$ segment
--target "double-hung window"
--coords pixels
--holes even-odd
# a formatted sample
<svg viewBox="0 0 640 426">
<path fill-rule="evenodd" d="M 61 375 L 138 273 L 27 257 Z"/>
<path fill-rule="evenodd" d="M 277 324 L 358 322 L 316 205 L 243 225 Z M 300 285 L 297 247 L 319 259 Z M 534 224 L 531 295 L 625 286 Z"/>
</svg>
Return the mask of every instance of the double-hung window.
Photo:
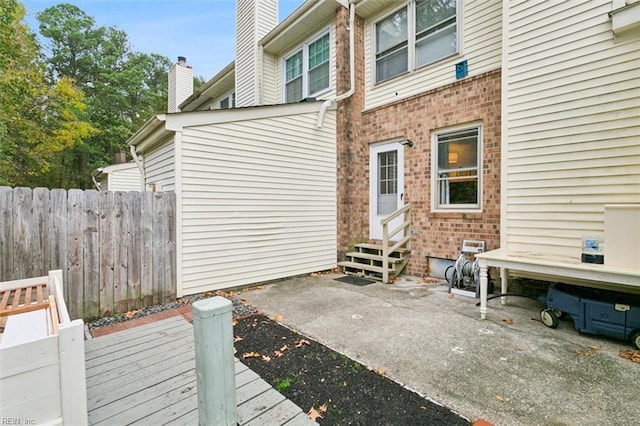
<svg viewBox="0 0 640 426">
<path fill-rule="evenodd" d="M 235 92 L 232 92 L 220 99 L 218 106 L 219 106 L 219 109 L 224 109 L 235 108 Z"/>
<path fill-rule="evenodd" d="M 476 210 L 480 208 L 481 192 L 480 176 L 481 166 L 481 126 L 448 132 L 436 133 L 434 137 L 435 158 L 436 160 L 434 182 L 434 208 L 441 209 Z"/>
<path fill-rule="evenodd" d="M 296 102 L 319 93 L 329 88 L 330 84 L 330 37 L 329 32 L 307 43 L 300 49 L 295 52 L 284 60 L 284 80 L 285 89 L 284 98 L 287 103 Z"/>
<path fill-rule="evenodd" d="M 416 0 L 410 2 L 405 6 L 379 21 L 375 25 L 375 49 L 376 83 L 382 82 L 422 66 L 452 55 L 458 53 L 458 37 L 457 0 Z"/>
</svg>

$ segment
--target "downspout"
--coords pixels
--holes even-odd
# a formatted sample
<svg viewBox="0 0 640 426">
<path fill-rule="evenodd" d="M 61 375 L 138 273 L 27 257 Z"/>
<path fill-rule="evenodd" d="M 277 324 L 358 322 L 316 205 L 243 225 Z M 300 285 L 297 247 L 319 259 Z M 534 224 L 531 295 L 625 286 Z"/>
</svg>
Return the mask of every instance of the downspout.
<svg viewBox="0 0 640 426">
<path fill-rule="evenodd" d="M 95 172 L 93 173 L 92 173 L 91 177 L 94 184 L 94 185 L 99 192 L 100 189 L 100 185 L 97 181 L 96 178 L 96 174 L 94 174 Z M 96 171 L 100 170 L 102 169 L 97 169 Z"/>
<path fill-rule="evenodd" d="M 141 191 L 145 192 L 145 174 L 144 167 L 141 161 L 136 152 L 135 146 L 131 144 L 130 148 L 130 152 L 134 161 L 138 167 L 140 171 L 141 181 Z"/>
<path fill-rule="evenodd" d="M 355 91 L 355 32 L 354 28 L 355 22 L 355 0 L 349 0 L 349 25 L 348 29 L 349 33 L 349 51 L 350 57 L 349 61 L 350 77 L 350 89 L 342 94 L 335 97 L 335 98 L 324 101 L 320 107 L 317 125 L 318 129 L 323 127 L 324 118 L 327 110 L 335 101 L 336 103 L 352 96 Z"/>
</svg>

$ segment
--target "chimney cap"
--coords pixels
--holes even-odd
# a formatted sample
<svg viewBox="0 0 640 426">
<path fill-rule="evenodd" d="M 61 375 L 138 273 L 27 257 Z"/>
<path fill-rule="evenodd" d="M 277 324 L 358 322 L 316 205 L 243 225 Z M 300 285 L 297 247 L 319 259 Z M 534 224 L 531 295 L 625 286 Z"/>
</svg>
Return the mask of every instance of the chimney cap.
<svg viewBox="0 0 640 426">
<path fill-rule="evenodd" d="M 178 56 L 178 64 L 182 65 L 186 65 L 186 57 L 182 56 Z"/>
</svg>

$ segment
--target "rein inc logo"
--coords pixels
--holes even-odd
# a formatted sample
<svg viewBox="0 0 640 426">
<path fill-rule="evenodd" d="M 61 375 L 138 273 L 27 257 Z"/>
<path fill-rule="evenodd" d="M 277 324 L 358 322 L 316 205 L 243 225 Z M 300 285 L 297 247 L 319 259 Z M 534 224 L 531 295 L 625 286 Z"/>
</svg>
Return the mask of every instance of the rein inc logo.
<svg viewBox="0 0 640 426">
<path fill-rule="evenodd" d="M 0 425 L 34 425 L 36 424 L 35 420 L 31 418 L 13 417 L 0 417 Z"/>
</svg>

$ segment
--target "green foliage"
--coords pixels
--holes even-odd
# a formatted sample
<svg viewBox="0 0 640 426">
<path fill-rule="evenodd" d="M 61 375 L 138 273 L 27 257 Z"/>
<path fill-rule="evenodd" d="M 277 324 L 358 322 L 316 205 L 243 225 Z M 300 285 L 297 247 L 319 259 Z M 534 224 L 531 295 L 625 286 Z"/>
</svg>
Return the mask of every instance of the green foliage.
<svg viewBox="0 0 640 426">
<path fill-rule="evenodd" d="M 298 376 L 299 375 L 295 374 L 291 376 L 283 379 L 277 378 L 274 379 L 273 383 L 274 389 L 275 389 L 279 392 L 281 392 L 287 389 L 293 385 L 297 379 Z"/>
<path fill-rule="evenodd" d="M 41 60 L 34 34 L 22 23 L 25 13 L 24 7 L 15 0 L 3 0 L 0 4 L 0 185 L 19 186 L 35 186 L 47 184 L 43 177 L 52 171 L 57 155 L 79 144 L 96 131 L 85 119 L 85 108 L 84 97 L 69 78 L 47 79 L 45 64 Z"/>
<path fill-rule="evenodd" d="M 154 114 L 166 111 L 167 71 L 170 66 L 169 59 L 160 55 L 133 52 L 125 32 L 112 27 L 97 27 L 94 19 L 76 6 L 69 4 L 61 4 L 47 8 L 37 16 L 40 32 L 47 40 L 47 51 L 52 52 L 46 61 L 51 75 L 70 77 L 86 96 L 88 118 L 91 124 L 101 131 L 92 135 L 86 146 L 73 148 L 60 159 L 61 176 L 55 178 L 62 186 L 86 188 L 91 186 L 90 174 L 95 168 L 110 164 L 114 153 L 126 149 L 126 140 Z"/>
</svg>

